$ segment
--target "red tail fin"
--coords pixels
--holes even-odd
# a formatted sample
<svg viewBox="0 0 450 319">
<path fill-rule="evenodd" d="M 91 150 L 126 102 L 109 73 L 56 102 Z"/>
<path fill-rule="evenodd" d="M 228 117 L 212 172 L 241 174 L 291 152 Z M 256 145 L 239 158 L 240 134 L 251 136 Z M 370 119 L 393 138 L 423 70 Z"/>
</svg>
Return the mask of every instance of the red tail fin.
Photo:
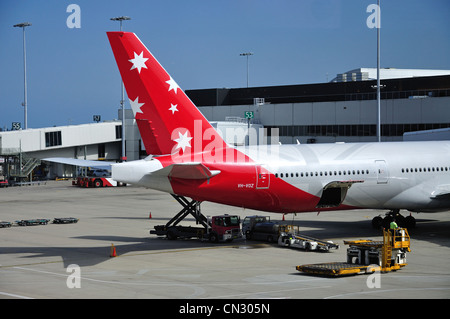
<svg viewBox="0 0 450 319">
<path fill-rule="evenodd" d="M 147 153 L 157 155 L 178 153 L 181 155 L 186 153 L 203 152 L 206 143 L 201 143 L 205 138 L 214 141 L 215 146 L 226 147 L 225 143 L 218 133 L 214 130 L 205 118 L 168 73 L 164 69 L 134 33 L 124 32 L 107 32 L 108 37 L 126 89 Z"/>
</svg>

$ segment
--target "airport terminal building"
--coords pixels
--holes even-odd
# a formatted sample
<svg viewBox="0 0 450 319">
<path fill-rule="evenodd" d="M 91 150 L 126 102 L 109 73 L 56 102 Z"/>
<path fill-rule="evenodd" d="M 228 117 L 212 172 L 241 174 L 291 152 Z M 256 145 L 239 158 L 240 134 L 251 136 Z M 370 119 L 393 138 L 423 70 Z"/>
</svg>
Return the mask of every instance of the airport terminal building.
<svg viewBox="0 0 450 319">
<path fill-rule="evenodd" d="M 258 137 L 258 141 L 269 141 L 272 136 L 277 135 L 277 139 L 283 144 L 298 143 L 373 142 L 377 140 L 377 120 L 378 116 L 376 94 L 376 69 L 360 68 L 337 75 L 331 82 L 325 83 L 262 87 L 189 90 L 185 92 L 215 128 L 221 130 L 226 140 L 227 128 L 237 129 L 244 134 L 233 136 L 234 145 L 245 145 L 247 127 L 264 128 L 264 139 Z M 0 132 L 0 179 L 31 180 L 38 178 L 71 177 L 77 173 L 75 168 L 60 164 L 41 163 L 41 159 L 51 157 L 65 157 L 94 160 L 119 161 L 122 155 L 122 111 L 119 109 L 119 119 L 114 121 L 68 126 Z M 430 130 L 450 129 L 450 70 L 426 70 L 382 69 L 381 74 L 381 141 L 402 141 L 405 133 Z M 125 109 L 125 144 L 127 160 L 135 160 L 147 156 L 131 109 Z M 448 130 L 438 139 L 450 139 Z"/>
<path fill-rule="evenodd" d="M 315 84 L 229 89 L 210 89 L 186 91 L 209 121 L 222 121 L 227 118 L 245 118 L 245 112 L 254 112 L 254 123 L 261 123 L 270 135 L 273 129 L 278 129 L 281 143 L 297 143 L 364 142 L 377 141 L 377 120 L 378 116 L 376 94 L 376 80 L 370 78 L 367 69 L 358 69 L 337 76 L 332 82 Z M 381 129 L 382 141 L 402 141 L 404 133 L 408 132 L 446 128 L 450 127 L 450 71 L 441 71 L 442 74 L 448 73 L 449 75 L 436 75 L 438 70 L 429 70 L 431 75 L 424 76 L 426 70 L 417 71 L 418 76 L 414 76 L 414 70 L 406 70 L 404 74 L 395 69 L 388 69 L 396 72 L 394 76 L 391 72 L 381 72 Z"/>
<path fill-rule="evenodd" d="M 102 160 L 120 158 L 121 144 L 121 122 L 112 121 L 108 122 L 55 127 L 0 132 L 0 181 L 6 179 L 10 181 L 31 181 L 35 179 L 40 179 L 71 176 L 76 173 L 76 168 L 65 165 L 51 165 L 42 164 L 40 159 L 52 157 L 61 157 L 91 160 Z"/>
</svg>

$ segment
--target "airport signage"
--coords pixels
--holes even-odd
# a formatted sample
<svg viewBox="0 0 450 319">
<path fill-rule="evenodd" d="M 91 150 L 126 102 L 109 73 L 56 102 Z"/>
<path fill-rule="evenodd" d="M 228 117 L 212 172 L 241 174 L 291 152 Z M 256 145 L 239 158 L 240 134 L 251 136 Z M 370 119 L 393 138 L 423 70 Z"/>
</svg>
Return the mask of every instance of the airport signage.
<svg viewBox="0 0 450 319">
<path fill-rule="evenodd" d="M 254 118 L 254 112 L 252 111 L 246 111 L 245 113 L 245 117 L 246 119 L 250 119 Z"/>
<path fill-rule="evenodd" d="M 21 123 L 19 122 L 12 122 L 12 130 L 20 130 L 21 128 Z"/>
</svg>

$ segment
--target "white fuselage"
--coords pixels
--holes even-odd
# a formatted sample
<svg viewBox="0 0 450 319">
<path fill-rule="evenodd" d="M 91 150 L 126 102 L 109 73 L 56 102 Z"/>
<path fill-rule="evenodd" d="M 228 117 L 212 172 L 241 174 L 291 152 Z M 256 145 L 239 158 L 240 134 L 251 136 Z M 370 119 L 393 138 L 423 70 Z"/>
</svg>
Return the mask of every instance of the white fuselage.
<svg viewBox="0 0 450 319">
<path fill-rule="evenodd" d="M 351 185 L 343 204 L 356 207 L 383 209 L 408 209 L 413 211 L 446 210 L 450 207 L 450 197 L 438 199 L 434 197 L 440 193 L 450 193 L 450 141 L 440 141 L 438 142 L 410 142 L 364 143 L 309 144 L 299 145 L 273 145 L 266 149 L 258 147 L 243 149 L 246 153 L 257 162 L 262 164 L 278 178 L 282 179 L 300 189 L 313 195 L 320 197 L 324 186 L 334 181 L 360 181 Z"/>
<path fill-rule="evenodd" d="M 351 143 L 290 145 L 268 145 L 244 147 L 237 149 L 252 159 L 252 163 L 229 163 L 222 165 L 204 160 L 202 164 L 211 169 L 219 169 L 221 173 L 206 183 L 190 185 L 171 180 L 162 168 L 167 165 L 167 157 L 163 165 L 161 159 L 155 158 L 113 165 L 112 171 L 114 179 L 171 193 L 193 197 L 199 200 L 212 201 L 232 205 L 280 212 L 317 211 L 317 203 L 324 195 L 324 190 L 331 185 L 343 185 L 342 202 L 329 209 L 361 208 L 384 209 L 404 209 L 423 212 L 446 210 L 450 209 L 450 141 L 434 142 Z M 250 174 L 238 173 L 240 165 L 256 167 L 261 166 L 268 171 L 263 187 L 259 187 L 252 169 Z M 249 198 L 255 198 L 246 205 L 245 200 L 236 199 L 245 192 Z M 268 198 L 266 203 L 257 204 L 258 198 Z M 223 193 L 222 197 L 217 197 L 217 192 Z M 210 188 L 218 190 L 207 193 Z"/>
</svg>

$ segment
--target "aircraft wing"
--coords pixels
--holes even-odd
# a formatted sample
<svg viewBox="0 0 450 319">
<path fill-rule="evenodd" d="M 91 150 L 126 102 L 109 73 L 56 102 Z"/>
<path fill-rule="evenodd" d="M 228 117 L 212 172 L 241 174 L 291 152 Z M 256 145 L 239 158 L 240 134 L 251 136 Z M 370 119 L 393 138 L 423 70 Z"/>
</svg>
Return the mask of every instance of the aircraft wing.
<svg viewBox="0 0 450 319">
<path fill-rule="evenodd" d="M 70 165 L 84 167 L 91 167 L 105 169 L 111 169 L 111 164 L 115 164 L 115 162 L 98 161 L 88 160 L 69 158 L 57 157 L 55 157 L 51 158 L 45 158 L 41 160 L 44 161 Z"/>
<path fill-rule="evenodd" d="M 201 163 L 180 163 L 176 164 L 173 164 L 166 167 L 150 174 L 153 176 L 166 176 L 170 178 L 191 179 L 208 179 L 215 176 L 221 172 L 220 170 L 211 170 Z"/>
</svg>

